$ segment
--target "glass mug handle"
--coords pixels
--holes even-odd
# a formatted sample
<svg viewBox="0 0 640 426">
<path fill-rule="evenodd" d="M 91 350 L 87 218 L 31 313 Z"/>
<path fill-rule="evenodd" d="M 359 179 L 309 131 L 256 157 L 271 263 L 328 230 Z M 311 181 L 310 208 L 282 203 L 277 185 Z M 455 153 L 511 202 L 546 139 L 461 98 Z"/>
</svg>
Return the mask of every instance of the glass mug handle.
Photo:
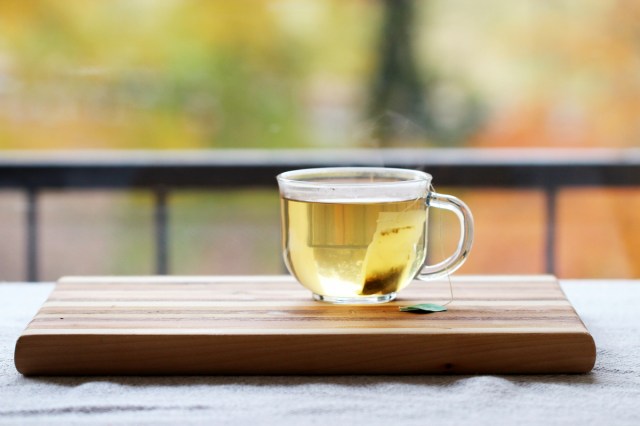
<svg viewBox="0 0 640 426">
<path fill-rule="evenodd" d="M 446 275 L 458 269 L 465 261 L 471 248 L 473 240 L 473 217 L 469 209 L 464 202 L 453 196 L 431 192 L 427 196 L 426 206 L 439 208 L 453 212 L 458 218 L 460 225 L 460 238 L 455 252 L 448 258 L 434 265 L 424 265 L 422 269 L 416 278 L 420 280 L 432 280 Z"/>
</svg>

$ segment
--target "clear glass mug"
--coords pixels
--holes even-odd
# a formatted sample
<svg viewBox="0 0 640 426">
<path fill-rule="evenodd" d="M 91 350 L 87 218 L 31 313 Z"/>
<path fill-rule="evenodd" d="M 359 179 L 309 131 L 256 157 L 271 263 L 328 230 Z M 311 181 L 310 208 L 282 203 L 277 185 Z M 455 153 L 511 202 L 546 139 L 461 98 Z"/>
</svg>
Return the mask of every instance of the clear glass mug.
<svg viewBox="0 0 640 426">
<path fill-rule="evenodd" d="M 280 193 L 283 255 L 288 270 L 303 286 L 312 291 L 315 300 L 336 303 L 378 303 L 390 301 L 415 278 L 419 280 L 432 280 L 452 272 L 459 268 L 467 258 L 473 239 L 473 218 L 469 209 L 459 198 L 430 191 L 432 176 L 423 172 L 405 169 L 358 167 L 339 167 L 288 171 L 277 176 Z M 460 236 L 457 248 L 451 256 L 434 265 L 425 265 L 428 236 L 428 207 L 447 209 L 457 215 L 460 225 Z"/>
</svg>

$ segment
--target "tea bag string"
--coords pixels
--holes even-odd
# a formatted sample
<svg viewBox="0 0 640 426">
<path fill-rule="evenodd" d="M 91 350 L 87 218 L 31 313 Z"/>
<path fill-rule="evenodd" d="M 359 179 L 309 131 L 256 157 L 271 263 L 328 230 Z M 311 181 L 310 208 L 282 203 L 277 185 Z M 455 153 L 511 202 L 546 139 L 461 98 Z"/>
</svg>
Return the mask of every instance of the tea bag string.
<svg viewBox="0 0 640 426">
<path fill-rule="evenodd" d="M 448 278 L 449 290 L 450 296 L 448 301 L 442 304 L 442 306 L 446 306 L 453 302 L 454 296 L 451 278 L 448 267 L 445 267 L 446 274 L 447 280 Z M 444 256 L 444 244 L 442 236 L 442 220 L 440 219 L 437 225 L 438 235 L 440 254 L 442 256 Z M 430 182 L 429 190 L 434 193 L 436 192 L 432 184 Z"/>
</svg>

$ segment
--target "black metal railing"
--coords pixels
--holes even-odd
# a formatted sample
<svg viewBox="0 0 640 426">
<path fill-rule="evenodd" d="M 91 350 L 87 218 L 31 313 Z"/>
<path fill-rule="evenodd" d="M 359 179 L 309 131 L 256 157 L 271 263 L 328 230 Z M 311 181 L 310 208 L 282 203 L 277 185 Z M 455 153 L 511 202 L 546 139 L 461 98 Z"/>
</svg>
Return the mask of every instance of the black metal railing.
<svg viewBox="0 0 640 426">
<path fill-rule="evenodd" d="M 545 246 L 546 272 L 553 273 L 555 269 L 556 199 L 561 188 L 594 186 L 602 187 L 640 186 L 640 149 L 612 150 L 542 150 L 520 149 L 497 150 L 457 149 L 388 149 L 384 150 L 236 150 L 143 152 L 139 151 L 61 152 L 46 154 L 19 152 L 6 152 L 0 155 L 0 189 L 17 189 L 24 192 L 27 207 L 25 211 L 26 240 L 26 280 L 38 281 L 39 245 L 39 194 L 50 189 L 92 190 L 97 189 L 130 190 L 141 189 L 154 193 L 155 265 L 157 274 L 169 274 L 169 247 L 168 224 L 171 192 L 189 189 L 208 189 L 258 187 L 276 188 L 275 176 L 283 171 L 300 168 L 336 166 L 382 166 L 420 169 L 431 173 L 437 186 L 476 188 L 533 188 L 542 190 L 546 197 L 546 238 Z"/>
</svg>

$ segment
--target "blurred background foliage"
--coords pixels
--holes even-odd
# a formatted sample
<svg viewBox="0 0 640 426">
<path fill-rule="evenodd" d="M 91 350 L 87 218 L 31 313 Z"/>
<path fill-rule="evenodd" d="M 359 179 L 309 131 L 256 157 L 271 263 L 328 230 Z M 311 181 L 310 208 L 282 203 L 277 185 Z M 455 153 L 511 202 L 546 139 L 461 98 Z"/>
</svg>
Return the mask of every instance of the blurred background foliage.
<svg viewBox="0 0 640 426">
<path fill-rule="evenodd" d="M 0 139 L 3 148 L 134 148 L 305 147 L 313 144 L 313 135 L 305 130 L 307 110 L 332 85 L 325 79 L 354 80 L 366 73 L 365 43 L 367 30 L 354 23 L 377 12 L 360 1 L 344 5 L 340 2 L 178 1 L 135 1 L 3 2 L 0 9 L 0 44 L 3 112 Z"/>
<path fill-rule="evenodd" d="M 32 1 L 4 0 L 0 5 L 0 149 L 88 149 L 101 148 L 152 149 L 284 147 L 471 146 L 630 146 L 638 139 L 640 103 L 640 64 L 637 45 L 640 3 L 630 0 L 487 1 L 459 0 L 398 1 L 388 0 L 328 0 L 212 1 L 198 0 Z"/>
<path fill-rule="evenodd" d="M 463 147 L 637 147 L 640 134 L 640 2 L 633 0 L 525 0 L 514 2 L 499 0 L 266 0 L 98 0 L 3 0 L 0 4 L 0 150 L 47 150 L 138 149 Z M 153 272 L 151 199 L 148 194 L 95 193 L 44 194 L 42 205 L 42 270 L 45 279 L 76 273 L 149 273 Z M 276 191 L 171 194 L 172 271 L 178 273 L 281 273 L 278 243 L 278 201 Z M 640 193 L 635 188 L 615 191 L 566 191 L 559 200 L 558 275 L 566 277 L 640 277 L 640 232 L 634 212 L 640 207 Z M 452 191 L 469 203 L 477 219 L 476 248 L 461 273 L 540 273 L 544 267 L 544 197 L 537 191 Z M 0 193 L 0 279 L 20 279 L 24 267 L 23 199 L 20 194 Z"/>
</svg>

